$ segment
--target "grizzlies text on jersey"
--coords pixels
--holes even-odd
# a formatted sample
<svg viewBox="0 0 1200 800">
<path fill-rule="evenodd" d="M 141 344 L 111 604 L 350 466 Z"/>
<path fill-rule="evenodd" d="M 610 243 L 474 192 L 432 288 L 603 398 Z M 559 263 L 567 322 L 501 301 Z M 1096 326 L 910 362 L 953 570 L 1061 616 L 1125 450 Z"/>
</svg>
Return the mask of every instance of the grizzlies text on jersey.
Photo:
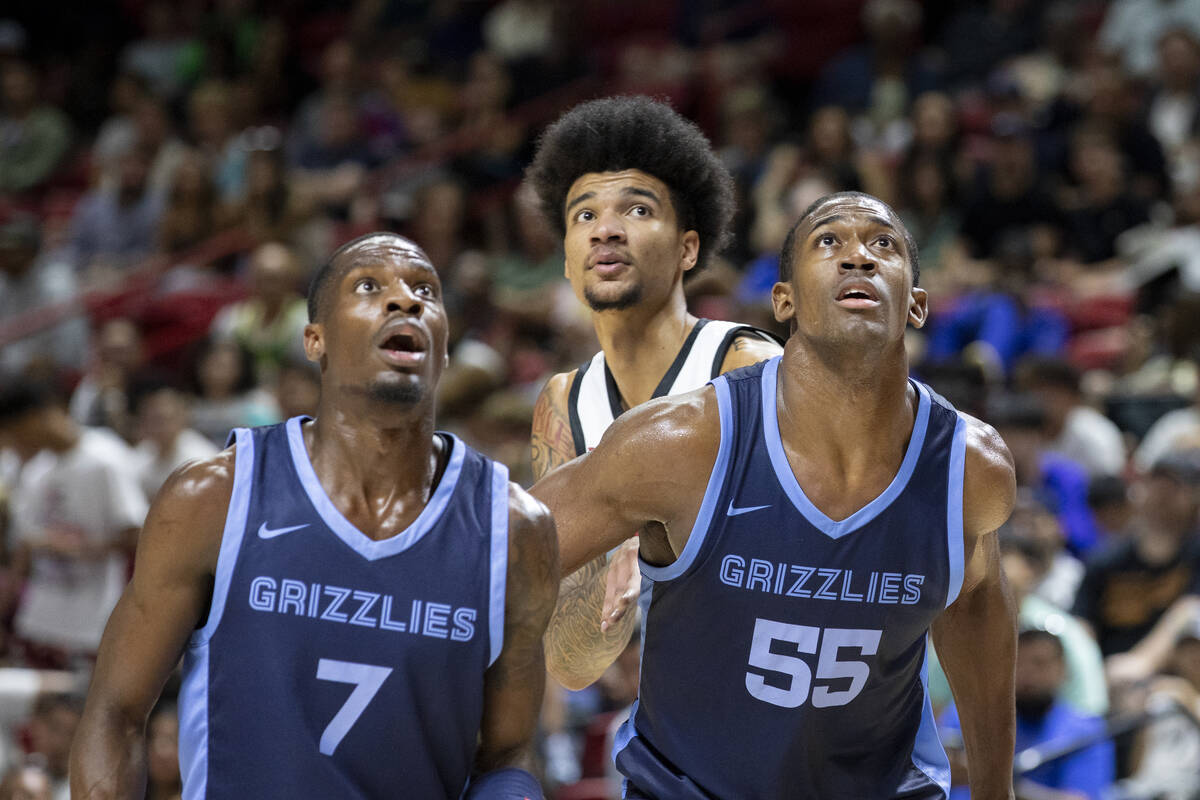
<svg viewBox="0 0 1200 800">
<path fill-rule="evenodd" d="M 926 688 L 926 650 L 929 625 L 958 596 L 963 576 L 962 496 L 966 422 L 950 405 L 914 381 L 919 402 L 910 441 L 898 472 L 882 494 L 842 521 L 829 519 L 804 496 L 784 453 L 775 406 L 779 357 L 714 379 L 721 426 L 720 447 L 695 526 L 678 560 L 662 569 L 642 562 L 643 573 L 654 582 L 645 624 L 639 698 L 613 746 L 616 765 L 626 777 L 626 797 L 849 800 L 946 797 L 950 767 L 935 730 Z"/>
<path fill-rule="evenodd" d="M 443 475 L 426 506 L 408 529 L 375 541 L 349 523 L 324 491 L 308 457 L 299 417 L 273 427 L 237 431 L 234 485 L 216 571 L 211 608 L 205 625 L 192 635 L 186 651 L 180 705 L 180 753 L 184 798 L 459 798 L 470 774 L 482 716 L 484 673 L 502 647 L 508 539 L 508 470 L 480 456 L 455 437 L 440 433 L 450 452 Z"/>
</svg>

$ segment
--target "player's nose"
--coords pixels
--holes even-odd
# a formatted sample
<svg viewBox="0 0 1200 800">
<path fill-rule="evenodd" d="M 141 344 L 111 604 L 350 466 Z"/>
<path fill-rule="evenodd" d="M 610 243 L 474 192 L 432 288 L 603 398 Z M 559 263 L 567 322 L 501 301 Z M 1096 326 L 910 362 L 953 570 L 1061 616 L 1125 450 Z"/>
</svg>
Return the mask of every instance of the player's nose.
<svg viewBox="0 0 1200 800">
<path fill-rule="evenodd" d="M 625 229 L 621 215 L 611 211 L 601 211 L 592 230 L 592 239 L 594 242 L 625 241 Z"/>
<path fill-rule="evenodd" d="M 876 269 L 876 264 L 864 242 L 855 238 L 847 246 L 842 256 L 840 266 L 843 271 L 863 271 L 870 272 Z"/>
<path fill-rule="evenodd" d="M 390 287 L 385 297 L 387 313 L 402 312 L 416 316 L 420 315 L 424 307 L 420 298 L 405 281 L 398 281 Z"/>
</svg>

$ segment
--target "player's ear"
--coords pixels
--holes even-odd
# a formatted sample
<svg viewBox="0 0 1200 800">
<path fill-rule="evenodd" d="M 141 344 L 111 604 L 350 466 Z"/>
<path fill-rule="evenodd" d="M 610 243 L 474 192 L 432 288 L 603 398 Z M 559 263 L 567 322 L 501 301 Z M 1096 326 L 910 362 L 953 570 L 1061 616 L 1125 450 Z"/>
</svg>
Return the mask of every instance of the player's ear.
<svg viewBox="0 0 1200 800">
<path fill-rule="evenodd" d="M 772 288 L 771 299 L 775 321 L 785 323 L 793 320 L 795 313 L 795 305 L 792 286 L 789 282 L 776 282 Z"/>
<path fill-rule="evenodd" d="M 307 323 L 304 329 L 304 338 L 303 343 L 307 360 L 316 363 L 320 362 L 325 353 L 325 346 L 323 332 L 323 326 L 319 323 Z"/>
<path fill-rule="evenodd" d="M 681 246 L 680 261 L 683 271 L 686 272 L 694 268 L 698 262 L 699 248 L 700 243 L 699 234 L 693 230 L 684 231 L 681 242 Z"/>
<path fill-rule="evenodd" d="M 908 321 L 915 328 L 919 329 L 923 327 L 928 317 L 928 294 L 925 289 L 918 287 L 912 287 L 910 295 L 910 304 L 908 314 Z"/>
</svg>

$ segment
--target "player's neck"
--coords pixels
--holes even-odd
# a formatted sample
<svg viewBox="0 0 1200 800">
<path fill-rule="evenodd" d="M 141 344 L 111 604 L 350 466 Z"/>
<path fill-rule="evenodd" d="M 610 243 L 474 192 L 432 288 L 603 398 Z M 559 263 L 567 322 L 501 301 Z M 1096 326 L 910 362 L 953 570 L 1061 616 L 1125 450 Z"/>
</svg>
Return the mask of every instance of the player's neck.
<svg viewBox="0 0 1200 800">
<path fill-rule="evenodd" d="M 352 408 L 321 402 L 315 421 L 305 427 L 305 440 L 315 472 L 328 490 L 334 482 L 339 492 L 364 495 L 368 498 L 395 496 L 410 491 L 426 492 L 432 483 L 437 463 L 434 453 L 434 418 L 431 407 L 426 402 L 406 409 Z"/>
<path fill-rule="evenodd" d="M 605 355 L 605 360 L 615 379 L 627 406 L 632 407 L 648 400 L 675 358 L 697 320 L 687 310 L 682 290 L 674 293 L 665 304 L 656 308 L 641 306 L 619 311 L 595 312 L 592 317 L 597 336 Z"/>
<path fill-rule="evenodd" d="M 908 391 L 908 368 L 901 344 L 895 353 L 874 354 L 866 357 L 844 354 L 843 358 L 823 357 L 813 349 L 802 347 L 794 337 L 788 342 L 779 370 L 778 411 L 780 432 L 785 441 L 806 442 L 805 449 L 823 447 L 839 458 L 877 458 L 881 448 L 902 451 L 910 436 L 916 400 Z"/>
</svg>

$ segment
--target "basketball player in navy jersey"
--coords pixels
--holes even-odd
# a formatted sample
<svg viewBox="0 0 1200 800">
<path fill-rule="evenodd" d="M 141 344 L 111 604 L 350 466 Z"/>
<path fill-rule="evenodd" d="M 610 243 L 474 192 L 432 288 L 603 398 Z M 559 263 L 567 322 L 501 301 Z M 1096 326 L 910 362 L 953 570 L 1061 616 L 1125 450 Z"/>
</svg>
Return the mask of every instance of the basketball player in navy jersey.
<svg viewBox="0 0 1200 800">
<path fill-rule="evenodd" d="M 561 116 L 543 135 L 528 174 L 546 216 L 564 237 L 565 273 L 579 299 L 588 305 L 602 350 L 577 370 L 553 376 L 543 389 L 535 409 L 531 443 L 535 478 L 596 446 L 606 428 L 627 409 L 653 398 L 694 390 L 721 373 L 778 355 L 782 349 L 774 336 L 744 324 L 698 319 L 687 311 L 683 276 L 694 273 L 726 245 L 734 208 L 733 181 L 702 132 L 668 106 L 645 97 L 612 97 L 581 104 Z M 569 688 L 581 688 L 596 680 L 624 649 L 637 616 L 629 614 L 610 627 L 600 619 L 609 569 L 606 558 L 598 557 L 564 580 L 546 639 L 547 664 L 552 674 Z M 611 592 L 631 604 L 640 588 L 634 539 L 614 555 Z"/>
<path fill-rule="evenodd" d="M 384 233 L 360 237 L 339 249 L 312 282 L 305 350 L 321 366 L 321 395 L 317 419 L 235 432 L 236 445 L 211 459 L 182 466 L 160 492 L 141 535 L 134 575 L 105 632 L 71 767 L 73 798 L 140 797 L 145 720 L 171 670 L 183 654 L 184 673 L 179 705 L 183 798 L 460 798 L 512 798 L 541 797 L 536 781 L 522 767 L 534 733 L 544 680 L 542 636 L 557 595 L 558 569 L 553 522 L 544 508 L 507 479 L 507 472 L 450 435 L 434 432 L 434 393 L 446 360 L 447 326 L 438 275 L 421 249 L 401 236 Z"/>
<path fill-rule="evenodd" d="M 555 513 L 564 570 L 572 570 L 622 541 L 630 527 L 641 527 L 641 570 L 654 581 L 644 638 L 639 698 L 613 747 L 630 798 L 946 798 L 950 767 L 936 734 L 926 688 L 926 648 L 930 629 L 962 715 L 974 799 L 1012 797 L 1014 608 L 1001 574 L 995 532 L 1010 514 L 1015 492 L 1014 468 L 1007 448 L 992 428 L 963 414 L 909 376 L 903 342 L 906 325 L 925 323 L 928 297 L 918 286 L 916 247 L 891 208 L 867 194 L 841 193 L 825 197 L 808 210 L 787 238 L 772 299 L 776 318 L 792 329 L 782 357 L 719 377 L 702 390 L 646 403 L 617 419 L 594 451 L 548 474 L 532 490 Z"/>
</svg>

